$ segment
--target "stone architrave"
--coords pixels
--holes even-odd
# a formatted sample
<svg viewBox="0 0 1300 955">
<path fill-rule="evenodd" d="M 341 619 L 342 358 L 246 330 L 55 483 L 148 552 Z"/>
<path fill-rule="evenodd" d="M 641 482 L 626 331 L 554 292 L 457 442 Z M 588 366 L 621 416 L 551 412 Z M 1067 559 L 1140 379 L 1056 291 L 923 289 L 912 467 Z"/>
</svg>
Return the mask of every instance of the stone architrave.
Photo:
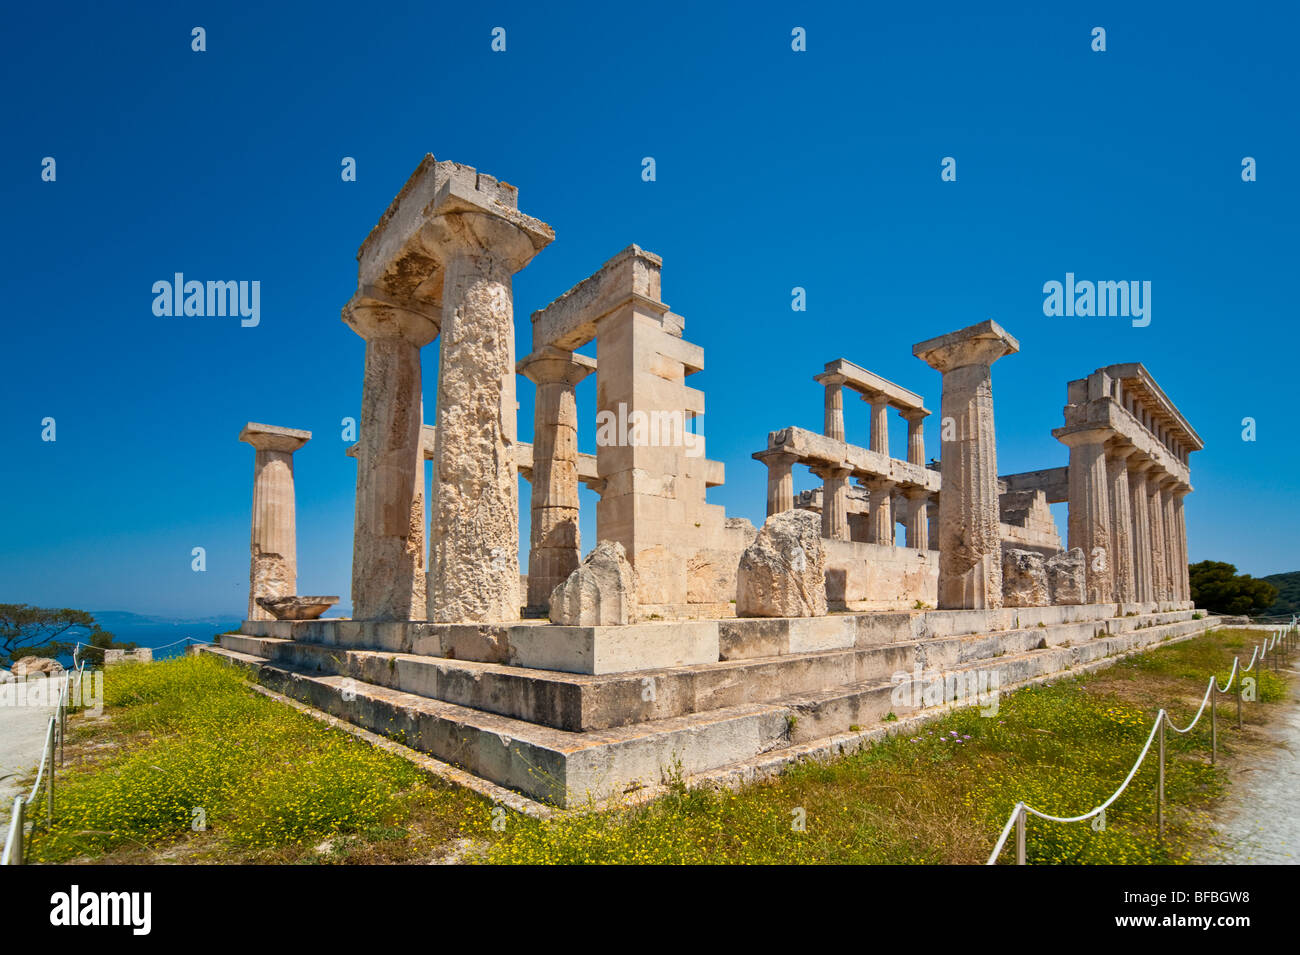
<svg viewBox="0 0 1300 955">
<path fill-rule="evenodd" d="M 769 450 L 755 453 L 752 457 L 764 463 L 768 470 L 767 497 L 767 516 L 794 508 L 793 479 L 792 466 L 799 460 L 797 455 L 785 452 Z"/>
<path fill-rule="evenodd" d="M 311 439 L 311 432 L 248 422 L 240 432 L 239 440 L 255 447 L 255 467 L 250 546 L 251 555 L 248 620 L 269 620 L 273 616 L 258 603 L 258 598 L 278 598 L 294 595 L 296 588 L 296 513 L 293 464 L 293 453 Z"/>
<path fill-rule="evenodd" d="M 536 384 L 531 504 L 531 521 L 527 605 L 533 611 L 546 611 L 553 590 L 570 576 L 580 563 L 576 385 L 596 369 L 595 359 L 547 345 L 520 361 L 516 369 Z"/>
<path fill-rule="evenodd" d="M 637 621 L 636 579 L 634 570 L 620 542 L 600 541 L 597 546 L 563 582 L 556 586 L 548 599 L 550 622 L 563 625 L 588 627 L 626 625 Z"/>
<path fill-rule="evenodd" d="M 1018 342 L 991 320 L 913 346 L 913 354 L 942 373 L 941 434 L 946 434 L 950 422 L 954 439 L 941 441 L 941 468 L 943 487 L 939 503 L 939 562 L 938 605 L 940 609 L 997 609 L 1002 601 L 1000 525 L 991 372 L 992 362 L 1019 349 Z"/>
<path fill-rule="evenodd" d="M 1105 444 L 1114 434 L 1107 428 L 1089 428 L 1056 435 L 1070 448 L 1068 473 L 1069 493 L 1068 522 L 1068 544 L 1071 549 L 1079 548 L 1085 554 L 1086 603 L 1096 604 L 1110 603 L 1114 598 L 1111 537 L 1110 494 Z"/>
<path fill-rule="evenodd" d="M 1131 507 L 1131 497 L 1128 481 L 1127 458 L 1137 450 L 1133 446 L 1115 445 L 1107 449 L 1106 456 L 1107 482 L 1110 496 L 1109 509 L 1111 524 L 1111 542 L 1113 585 L 1113 600 L 1128 604 L 1137 600 Z"/>
<path fill-rule="evenodd" d="M 1079 605 L 1086 602 L 1086 578 L 1084 553 L 1079 547 L 1053 555 L 1045 560 L 1045 566 L 1052 605 Z"/>
<path fill-rule="evenodd" d="M 1012 608 L 1048 606 L 1051 602 L 1048 576 L 1044 556 L 1036 552 L 1018 549 L 1006 549 L 1003 555 L 1003 606 Z"/>
<path fill-rule="evenodd" d="M 737 572 L 737 615 L 744 617 L 798 617 L 821 616 L 827 613 L 825 574 L 825 557 L 817 515 L 807 510 L 787 510 L 768 518 L 752 544 L 742 553 Z"/>
</svg>

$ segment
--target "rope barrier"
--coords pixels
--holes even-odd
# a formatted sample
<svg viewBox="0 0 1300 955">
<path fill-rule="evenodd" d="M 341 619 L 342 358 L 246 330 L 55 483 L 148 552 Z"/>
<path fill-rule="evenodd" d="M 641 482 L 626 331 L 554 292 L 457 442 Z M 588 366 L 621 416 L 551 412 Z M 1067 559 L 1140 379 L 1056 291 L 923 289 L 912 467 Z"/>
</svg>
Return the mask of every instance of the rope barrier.
<svg viewBox="0 0 1300 955">
<path fill-rule="evenodd" d="M 1194 718 L 1185 728 L 1179 730 L 1163 707 L 1159 710 L 1147 739 L 1133 766 L 1117 790 L 1104 802 L 1083 814 L 1069 817 L 1054 816 L 1039 810 L 1022 801 L 1016 803 L 985 865 L 995 865 L 1013 829 L 1017 832 L 1017 864 L 1026 864 L 1025 823 L 1028 815 L 1059 823 L 1075 823 L 1087 821 L 1103 813 L 1127 788 L 1143 763 L 1158 736 L 1160 744 L 1159 789 L 1157 804 L 1157 825 L 1163 838 L 1164 786 L 1164 764 L 1165 750 L 1163 728 L 1167 726 L 1179 734 L 1187 734 L 1197 725 L 1214 693 L 1226 694 L 1240 674 L 1243 678 L 1287 633 L 1294 635 L 1299 617 L 1293 615 L 1291 627 L 1274 632 L 1271 640 L 1255 646 L 1249 667 L 1241 668 L 1239 656 L 1235 656 L 1227 683 L 1220 688 L 1216 675 L 1211 674 L 1205 694 Z M 1217 760 L 1217 709 L 1212 709 L 1212 762 Z M 1237 701 L 1240 707 L 1241 696 L 1238 688 Z M 1240 725 L 1240 708 L 1237 717 Z"/>
</svg>

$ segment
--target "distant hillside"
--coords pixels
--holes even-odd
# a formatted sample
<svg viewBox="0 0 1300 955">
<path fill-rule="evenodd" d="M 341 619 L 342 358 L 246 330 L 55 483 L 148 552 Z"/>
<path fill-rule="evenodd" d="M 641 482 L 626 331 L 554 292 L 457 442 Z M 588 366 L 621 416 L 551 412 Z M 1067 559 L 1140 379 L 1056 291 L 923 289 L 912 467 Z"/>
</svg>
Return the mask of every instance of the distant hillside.
<svg viewBox="0 0 1300 955">
<path fill-rule="evenodd" d="M 1278 589 L 1278 599 L 1267 612 L 1270 615 L 1280 615 L 1296 613 L 1300 613 L 1300 571 L 1295 571 L 1266 576 L 1261 579 L 1271 584 Z"/>
</svg>

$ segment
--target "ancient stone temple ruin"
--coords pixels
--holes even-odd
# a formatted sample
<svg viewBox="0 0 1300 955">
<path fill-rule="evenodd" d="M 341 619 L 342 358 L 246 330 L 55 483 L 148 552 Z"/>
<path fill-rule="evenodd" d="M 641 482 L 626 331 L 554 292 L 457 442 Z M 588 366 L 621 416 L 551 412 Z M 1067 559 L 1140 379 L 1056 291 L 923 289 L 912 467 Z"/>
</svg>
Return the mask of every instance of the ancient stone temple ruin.
<svg viewBox="0 0 1300 955">
<path fill-rule="evenodd" d="M 356 291 L 343 307 L 343 322 L 365 342 L 358 440 L 350 618 L 320 617 L 336 598 L 297 595 L 293 455 L 310 433 L 249 423 L 239 437 L 256 448 L 248 620 L 211 652 L 251 669 L 261 682 L 360 726 L 385 733 L 520 795 L 564 806 L 657 790 L 668 776 L 683 772 L 694 783 L 748 780 L 799 758 L 851 751 L 887 720 L 945 704 L 970 702 L 969 687 L 1011 686 L 1211 626 L 1190 604 L 1183 500 L 1191 490 L 1187 457 L 1203 443 L 1141 364 L 1113 364 L 1068 384 L 1060 439 L 1069 463 L 1017 474 L 998 474 L 992 367 L 1020 344 L 989 320 L 915 344 L 913 355 L 940 375 L 937 412 L 915 391 L 838 357 L 813 377 L 823 390 L 823 432 L 789 426 L 771 432 L 753 458 L 767 468 L 766 524 L 760 529 L 706 499 L 726 476 L 695 427 L 705 395 L 686 380 L 705 368 L 702 350 L 685 339 L 686 321 L 663 301 L 661 258 L 632 244 L 531 317 L 531 342 L 516 355 L 512 277 L 556 237 L 548 225 L 519 210 L 517 189 L 481 172 L 426 156 L 360 247 Z M 594 542 L 579 539 L 579 484 L 597 493 Z M 535 388 L 532 444 L 519 441 L 517 387 Z M 869 434 L 845 433 L 845 394 L 870 404 Z M 420 350 L 438 342 L 437 395 L 422 390 Z M 595 375 L 596 421 L 578 420 L 576 387 Z M 890 452 L 890 412 L 907 421 L 907 448 Z M 795 493 L 796 464 L 816 476 L 819 486 Z M 519 515 L 519 478 L 532 482 L 527 522 Z M 1049 506 L 1069 505 L 1064 543 Z M 520 574 L 521 525 L 527 523 L 528 571 Z M 919 363 L 916 386 L 933 380 Z"/>
</svg>

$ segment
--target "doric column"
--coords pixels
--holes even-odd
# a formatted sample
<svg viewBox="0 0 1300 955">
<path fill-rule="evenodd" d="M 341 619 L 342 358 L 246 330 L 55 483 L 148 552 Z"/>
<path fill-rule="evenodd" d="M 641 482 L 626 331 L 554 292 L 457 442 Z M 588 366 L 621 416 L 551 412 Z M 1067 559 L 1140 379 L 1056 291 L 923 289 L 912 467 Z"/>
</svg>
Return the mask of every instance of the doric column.
<svg viewBox="0 0 1300 955">
<path fill-rule="evenodd" d="M 926 463 L 925 458 L 924 432 L 923 428 L 924 420 L 929 412 L 910 410 L 902 413 L 908 424 L 908 438 L 907 459 L 909 463 L 924 467 Z"/>
<path fill-rule="evenodd" d="M 768 468 L 767 497 L 767 517 L 794 508 L 792 467 L 798 460 L 798 456 L 786 452 L 770 450 L 753 454 L 754 458 L 763 462 Z"/>
<path fill-rule="evenodd" d="M 1180 591 L 1180 581 L 1182 573 L 1179 567 L 1181 559 L 1179 541 L 1174 510 L 1174 491 L 1178 481 L 1170 475 L 1163 483 L 1160 490 L 1161 511 L 1163 518 L 1166 588 L 1167 600 L 1174 601 L 1181 600 Z"/>
<path fill-rule="evenodd" d="M 847 505 L 848 505 L 849 479 L 852 472 L 849 466 L 827 466 L 813 469 L 814 473 L 823 479 L 822 536 L 834 540 L 850 540 Z"/>
<path fill-rule="evenodd" d="M 1110 492 L 1104 443 L 1114 435 L 1109 428 L 1095 428 L 1056 434 L 1070 449 L 1068 472 L 1068 548 L 1082 548 L 1085 559 L 1085 579 L 1086 599 L 1089 604 L 1110 603 L 1114 598 L 1113 571 L 1114 557 L 1111 544 Z"/>
<path fill-rule="evenodd" d="M 1163 516 L 1163 504 L 1160 486 L 1166 475 L 1161 471 L 1154 469 L 1149 471 L 1146 489 L 1148 505 L 1148 518 L 1151 530 L 1152 576 L 1152 600 L 1159 602 L 1171 599 L 1168 588 L 1168 579 L 1165 543 L 1165 530 Z"/>
<path fill-rule="evenodd" d="M 272 615 L 256 603 L 256 598 L 291 596 L 296 594 L 296 527 L 293 453 L 311 439 L 311 432 L 248 422 L 240 432 L 239 440 L 255 447 L 255 462 L 250 547 L 251 552 L 248 620 L 272 619 Z"/>
<path fill-rule="evenodd" d="M 551 592 L 577 568 L 581 559 L 579 520 L 576 385 L 596 369 L 595 359 L 548 345 L 521 360 L 516 369 L 536 384 L 534 423 L 530 543 L 527 606 L 534 611 L 548 611 Z"/>
<path fill-rule="evenodd" d="M 895 483 L 881 478 L 869 478 L 865 483 L 869 491 L 869 542 L 884 545 L 893 546 L 895 541 L 892 499 Z"/>
<path fill-rule="evenodd" d="M 1128 484 L 1127 458 L 1137 450 L 1131 445 L 1113 445 L 1107 448 L 1106 457 L 1107 480 L 1110 496 L 1109 505 L 1111 524 L 1111 545 L 1113 580 L 1113 600 L 1128 604 L 1137 600 L 1136 589 L 1130 490 Z"/>
<path fill-rule="evenodd" d="M 846 377 L 836 374 L 824 374 L 816 377 L 825 387 L 824 412 L 824 434 L 828 437 L 841 441 L 846 441 L 846 435 L 843 404 L 843 385 Z"/>
<path fill-rule="evenodd" d="M 1018 351 L 1018 342 L 991 320 L 913 346 L 913 354 L 942 373 L 941 421 L 953 423 L 954 439 L 941 442 L 942 491 L 939 507 L 939 541 L 940 545 L 938 599 L 940 609 L 998 609 L 1003 603 L 996 452 L 990 365 L 1002 356 Z"/>
<path fill-rule="evenodd" d="M 1184 504 L 1184 499 L 1191 490 L 1190 486 L 1181 482 L 1174 490 L 1175 539 L 1178 545 L 1179 561 L 1176 579 L 1178 599 L 1185 602 L 1190 602 L 1189 558 L 1188 554 Z"/>
<path fill-rule="evenodd" d="M 889 404 L 885 396 L 880 394 L 864 395 L 864 400 L 870 403 L 871 409 L 870 450 L 888 456 L 889 452 L 888 420 Z"/>
<path fill-rule="evenodd" d="M 1147 473 L 1154 464 L 1151 459 L 1141 454 L 1134 454 L 1127 459 L 1131 522 L 1133 533 L 1134 572 L 1136 601 L 1147 603 L 1156 601 L 1155 595 L 1152 533 L 1147 486 Z"/>
<path fill-rule="evenodd" d="M 499 622 L 517 619 L 520 611 L 516 453 L 517 428 L 512 278 L 553 236 L 548 226 L 498 203 L 448 200 L 424 227 L 423 236 L 444 267 L 435 453 L 436 497 L 428 608 L 429 620 L 437 622 Z"/>
<path fill-rule="evenodd" d="M 906 528 L 906 546 L 922 550 L 929 549 L 928 511 L 929 493 L 923 488 L 909 487 L 903 492 L 908 501 L 908 508 Z"/>
<path fill-rule="evenodd" d="M 369 620 L 408 620 L 424 618 L 425 548 L 424 544 L 422 414 L 420 348 L 438 336 L 437 317 L 403 308 L 354 299 L 344 309 L 344 322 L 366 341 L 359 440 L 352 577 L 353 618 Z"/>
</svg>

